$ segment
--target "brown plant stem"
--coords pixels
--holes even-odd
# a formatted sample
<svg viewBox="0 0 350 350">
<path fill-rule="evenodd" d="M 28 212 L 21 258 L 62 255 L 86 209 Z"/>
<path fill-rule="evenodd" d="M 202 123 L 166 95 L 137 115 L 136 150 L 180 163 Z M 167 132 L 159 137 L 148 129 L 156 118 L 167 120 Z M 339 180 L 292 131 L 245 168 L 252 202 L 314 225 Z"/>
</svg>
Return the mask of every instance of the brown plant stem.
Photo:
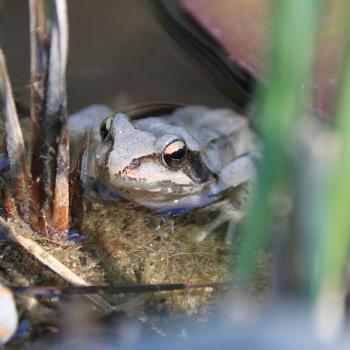
<svg viewBox="0 0 350 350">
<path fill-rule="evenodd" d="M 14 101 L 9 77 L 3 52 L 0 49 L 0 90 L 3 106 L 3 116 L 6 138 L 7 151 L 9 158 L 11 175 L 13 180 L 16 199 L 17 209 L 26 222 L 30 222 L 30 205 L 31 201 L 30 178 L 25 165 L 25 154 L 24 141 Z"/>
<path fill-rule="evenodd" d="M 44 9 L 39 0 L 30 0 L 31 56 L 31 77 L 32 81 L 31 96 L 31 114 L 33 131 L 32 138 L 32 176 L 35 180 L 34 195 L 41 208 L 41 219 L 35 229 L 52 239 L 62 239 L 66 238 L 69 226 L 69 143 L 66 122 L 66 84 L 65 77 L 68 47 L 68 28 L 66 2 L 62 0 L 46 0 Z"/>
<path fill-rule="evenodd" d="M 80 230 L 82 225 L 84 213 L 84 204 L 83 200 L 84 194 L 87 178 L 88 154 L 88 148 L 90 140 L 90 130 L 87 130 L 82 141 L 76 158 L 69 177 L 70 183 L 70 205 L 71 225 L 75 230 Z"/>
</svg>

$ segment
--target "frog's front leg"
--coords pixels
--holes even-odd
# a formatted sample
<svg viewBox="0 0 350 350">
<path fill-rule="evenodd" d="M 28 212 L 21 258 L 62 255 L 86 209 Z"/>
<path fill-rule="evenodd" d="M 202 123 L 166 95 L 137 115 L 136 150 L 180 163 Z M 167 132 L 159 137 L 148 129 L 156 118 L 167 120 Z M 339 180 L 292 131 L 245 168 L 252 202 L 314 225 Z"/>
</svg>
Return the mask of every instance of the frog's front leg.
<svg viewBox="0 0 350 350">
<path fill-rule="evenodd" d="M 226 244 L 231 244 L 233 240 L 235 225 L 243 219 L 245 215 L 245 212 L 234 207 L 234 205 L 228 200 L 224 200 L 218 203 L 220 212 L 216 218 L 206 225 L 204 227 L 201 231 L 196 237 L 197 241 L 203 241 L 210 234 L 223 224 L 229 221 L 229 225 L 225 239 Z"/>
<path fill-rule="evenodd" d="M 254 163 L 252 155 L 245 155 L 236 159 L 224 167 L 219 174 L 219 178 L 218 183 L 212 191 L 218 193 L 226 190 L 230 188 L 235 188 L 246 182 L 253 180 L 255 173 Z"/>
<path fill-rule="evenodd" d="M 253 179 L 254 175 L 254 167 L 252 158 L 249 154 L 238 158 L 223 168 L 220 174 L 218 183 L 212 191 L 212 194 L 218 194 L 231 188 L 234 188 Z M 235 225 L 244 218 L 245 213 L 242 209 L 238 209 L 227 199 L 216 203 L 219 207 L 220 213 L 213 221 L 206 225 L 197 237 L 197 241 L 202 241 L 212 232 L 224 223 L 229 222 L 227 234 L 225 239 L 226 243 L 232 243 Z"/>
</svg>

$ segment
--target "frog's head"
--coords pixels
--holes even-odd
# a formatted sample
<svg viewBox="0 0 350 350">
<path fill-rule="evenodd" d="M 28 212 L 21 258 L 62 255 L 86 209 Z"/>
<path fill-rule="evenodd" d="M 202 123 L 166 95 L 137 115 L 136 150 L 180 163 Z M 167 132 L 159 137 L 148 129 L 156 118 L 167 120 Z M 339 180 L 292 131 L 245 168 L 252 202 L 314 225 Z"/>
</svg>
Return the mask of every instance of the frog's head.
<svg viewBox="0 0 350 350">
<path fill-rule="evenodd" d="M 106 184 L 115 189 L 122 195 L 127 198 L 144 205 L 150 206 L 175 200 L 190 194 L 198 193 L 213 180 L 213 176 L 206 166 L 202 159 L 200 152 L 191 150 L 182 134 L 167 133 L 167 124 L 161 125 L 158 118 L 158 127 L 143 129 L 131 121 L 126 115 L 119 113 L 114 116 L 106 118 L 101 125 L 100 131 L 102 140 L 97 150 L 96 157 L 96 165 L 99 176 Z"/>
</svg>

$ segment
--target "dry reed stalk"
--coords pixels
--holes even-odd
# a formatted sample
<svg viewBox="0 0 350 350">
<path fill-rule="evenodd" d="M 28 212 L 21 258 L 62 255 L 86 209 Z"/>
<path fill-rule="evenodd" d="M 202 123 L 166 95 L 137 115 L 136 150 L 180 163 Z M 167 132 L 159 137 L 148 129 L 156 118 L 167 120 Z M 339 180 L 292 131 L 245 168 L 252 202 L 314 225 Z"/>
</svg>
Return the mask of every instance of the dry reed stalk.
<svg viewBox="0 0 350 350">
<path fill-rule="evenodd" d="M 50 0 L 45 3 L 47 8 L 43 8 L 38 0 L 30 0 L 31 64 L 31 115 L 33 132 L 32 137 L 32 162 L 31 167 L 33 180 L 35 178 L 34 196 L 39 205 L 41 213 L 41 219 L 34 228 L 50 238 L 65 239 L 69 228 L 69 143 L 66 122 L 67 113 L 66 108 L 66 84 L 65 77 L 68 48 L 68 29 L 66 1 Z"/>
<path fill-rule="evenodd" d="M 88 130 L 85 134 L 81 144 L 76 158 L 69 177 L 70 181 L 70 212 L 72 219 L 71 227 L 79 231 L 81 228 L 83 219 L 84 209 L 83 197 L 87 179 L 86 178 L 88 162 L 88 148 L 90 140 L 90 131 Z"/>
<path fill-rule="evenodd" d="M 10 167 L 11 175 L 13 180 L 16 199 L 17 210 L 26 222 L 30 222 L 30 206 L 31 200 L 30 181 L 30 177 L 25 166 L 25 151 L 23 135 L 19 122 L 7 69 L 5 58 L 1 49 L 0 52 L 0 90 L 3 106 L 3 116 L 6 138 L 7 151 L 10 163 Z"/>
</svg>

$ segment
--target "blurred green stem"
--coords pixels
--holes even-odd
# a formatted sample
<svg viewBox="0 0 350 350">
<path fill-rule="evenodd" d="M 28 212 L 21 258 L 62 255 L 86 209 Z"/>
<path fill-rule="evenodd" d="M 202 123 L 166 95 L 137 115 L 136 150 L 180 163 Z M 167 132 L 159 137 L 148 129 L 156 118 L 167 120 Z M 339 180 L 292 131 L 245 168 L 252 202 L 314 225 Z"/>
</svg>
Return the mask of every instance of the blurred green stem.
<svg viewBox="0 0 350 350">
<path fill-rule="evenodd" d="M 347 35 L 348 46 L 344 69 L 343 68 L 342 84 L 339 95 L 336 120 L 336 131 L 339 137 L 340 154 L 337 160 L 335 169 L 332 173 L 329 180 L 325 199 L 326 211 L 326 217 L 321 238 L 321 243 L 318 263 L 319 271 L 315 273 L 318 278 L 318 287 L 328 284 L 328 288 L 341 289 L 344 285 L 344 276 L 347 263 L 349 260 L 350 236 L 350 216 L 349 212 L 350 198 L 350 97 L 350 43 L 349 30 L 345 30 L 345 35 Z M 348 3 L 347 8 L 347 13 L 350 13 L 350 6 Z"/>
<path fill-rule="evenodd" d="M 267 67 L 266 87 L 261 89 L 261 122 L 260 129 L 263 142 L 263 156 L 258 168 L 258 179 L 249 214 L 243 231 L 243 243 L 238 258 L 236 267 L 237 277 L 240 283 L 247 283 L 253 278 L 255 254 L 258 250 L 266 246 L 270 231 L 270 222 L 273 196 L 285 183 L 288 160 L 287 149 L 294 136 L 295 128 L 310 97 L 311 65 L 318 16 L 322 4 L 321 0 L 273 0 L 271 5 L 272 21 L 270 33 L 271 53 Z"/>
</svg>

